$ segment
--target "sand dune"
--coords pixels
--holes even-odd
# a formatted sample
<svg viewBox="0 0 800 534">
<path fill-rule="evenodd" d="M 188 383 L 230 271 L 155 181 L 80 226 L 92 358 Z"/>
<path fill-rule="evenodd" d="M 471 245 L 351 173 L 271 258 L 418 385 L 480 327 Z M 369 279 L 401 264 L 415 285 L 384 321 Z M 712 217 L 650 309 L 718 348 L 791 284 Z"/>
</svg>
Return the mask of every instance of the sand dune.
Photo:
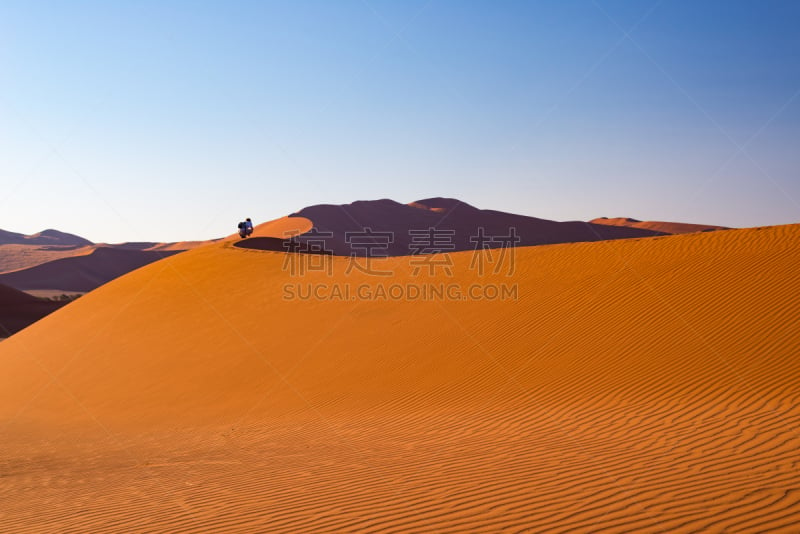
<svg viewBox="0 0 800 534">
<path fill-rule="evenodd" d="M 614 226 L 621 226 L 633 228 L 647 229 L 666 234 L 680 234 L 719 230 L 730 229 L 726 227 L 710 225 L 685 223 L 658 221 L 641 221 L 636 219 L 620 217 L 614 218 L 600 217 L 589 222 L 594 224 Z"/>
<path fill-rule="evenodd" d="M 107 247 L 96 247 L 90 253 L 61 258 L 25 269 L 0 274 L 0 284 L 5 284 L 21 290 L 36 289 L 55 289 L 67 292 L 81 292 L 90 291 L 115 278 L 150 263 L 177 253 L 173 251 L 148 251 L 119 249 Z"/>
<path fill-rule="evenodd" d="M 186 241 L 175 243 L 131 242 L 116 244 L 104 244 L 80 246 L 12 244 L 0 245 L 0 274 L 27 269 L 65 258 L 88 255 L 99 249 L 110 249 L 134 251 L 171 251 L 176 252 L 188 250 L 209 244 L 214 241 Z"/>
<path fill-rule="evenodd" d="M 301 216 L 286 216 L 254 226 L 252 237 L 262 237 L 283 238 L 295 236 L 309 231 L 313 225 L 313 221 Z"/>
<path fill-rule="evenodd" d="M 197 241 L 185 241 L 170 243 L 157 243 L 145 249 L 149 251 L 177 251 L 175 252 L 190 250 L 204 246 L 218 241 L 218 239 L 213 240 Z"/>
<path fill-rule="evenodd" d="M 92 242 L 79 236 L 51 229 L 50 229 L 31 235 L 26 235 L 18 233 L 0 230 L 0 245 L 15 244 L 37 245 L 66 246 L 80 247 L 92 245 Z"/>
<path fill-rule="evenodd" d="M 797 425 L 800 421 L 800 299 L 800 225 L 651 238 L 516 249 L 514 273 L 475 272 L 472 252 L 452 254 L 452 278 L 443 272 L 411 274 L 419 257 L 375 259 L 371 267 L 396 273 L 387 279 L 348 269 L 350 259 L 331 256 L 332 274 L 315 270 L 296 278 L 286 267 L 302 256 L 238 249 L 228 241 L 170 257 L 118 278 L 0 344 L 0 530 L 10 531 L 342 532 L 475 531 L 596 532 L 794 531 L 800 519 Z M 311 283 L 363 285 L 373 292 L 386 284 L 453 284 L 465 290 L 475 284 L 518 284 L 517 301 L 467 300 L 289 300 L 285 292 Z"/>
<path fill-rule="evenodd" d="M 0 338 L 5 338 L 21 330 L 64 305 L 62 302 L 47 301 L 33 297 L 22 292 L 4 285 L 0 285 Z"/>
<path fill-rule="evenodd" d="M 179 252 L 207 245 L 218 240 L 196 241 L 187 241 L 172 243 L 146 242 L 128 242 L 112 244 L 95 244 L 81 237 L 54 230 L 48 230 L 28 236 L 21 234 L 0 230 L 0 274 L 28 269 L 61 259 L 89 255 L 99 249 L 110 249 L 134 251 L 158 251 Z M 85 260 L 77 262 L 58 263 L 60 270 L 83 269 L 85 264 Z M 11 281 L 27 279 L 28 275 L 17 273 Z M 101 252 L 93 261 L 99 258 L 111 258 L 107 253 Z M 111 272 L 118 273 L 119 267 L 111 267 Z M 112 279 L 105 276 L 99 276 L 97 280 Z M 52 284 L 42 283 L 49 289 L 54 288 Z M 57 272 L 54 268 L 47 268 L 43 271 Z M 137 262 L 130 263 L 137 268 L 142 265 Z M 73 273 L 68 276 L 81 276 L 80 273 Z M 157 260 L 163 256 L 150 256 Z M 94 269 L 100 269 L 99 263 Z M 39 277 L 35 273 L 32 278 Z"/>
<path fill-rule="evenodd" d="M 432 198 L 404 204 L 387 199 L 368 201 L 359 201 L 344 205 L 315 205 L 300 210 L 294 215 L 305 217 L 313 221 L 315 232 L 299 237 L 300 242 L 322 242 L 332 254 L 347 256 L 391 256 L 448 251 L 474 250 L 482 228 L 483 239 L 480 247 L 498 247 L 505 236 L 512 237 L 512 227 L 518 239 L 515 244 L 522 246 L 572 242 L 578 242 L 653 236 L 662 234 L 651 230 L 588 223 L 580 221 L 559 222 L 491 210 L 482 210 L 455 199 L 443 198 Z M 348 232 L 363 232 L 367 229 L 378 235 L 351 236 L 348 243 Z M 436 228 L 431 238 L 425 233 L 430 228 Z"/>
<path fill-rule="evenodd" d="M 242 240 L 238 234 L 230 235 L 227 240 L 234 242 L 234 246 L 238 248 L 265 251 L 276 251 L 280 252 L 299 251 L 308 252 L 310 247 L 300 247 L 297 243 L 290 240 L 309 231 L 314 227 L 312 221 L 304 217 L 298 216 L 286 216 L 262 224 L 256 225 L 251 236 Z"/>
<path fill-rule="evenodd" d="M 80 247 L 67 246 L 29 245 L 7 244 L 5 245 L 0 245 L 0 274 L 13 271 L 25 269 L 60 259 L 65 258 L 90 254 L 95 248 L 93 245 Z"/>
<path fill-rule="evenodd" d="M 0 281 L 16 288 L 49 295 L 65 293 L 88 292 L 115 278 L 145 265 L 176 253 L 208 245 L 220 240 L 188 241 L 173 243 L 133 242 L 81 246 L 77 244 L 0 244 Z M 257 240 L 275 239 L 267 236 L 290 236 L 308 231 L 312 225 L 311 221 L 300 217 L 284 217 L 258 225 L 254 233 Z M 31 307 L 20 309 L 18 313 L 10 313 L 5 316 L 8 328 L 0 328 L 0 339 L 15 332 L 61 306 L 38 303 L 34 307 L 36 312 L 31 312 Z M 7 241 L 20 240 L 36 241 L 40 239 L 82 240 L 91 243 L 81 238 L 52 230 L 31 236 L 0 231 L 11 236 Z M 254 248 L 264 247 L 254 240 Z"/>
</svg>

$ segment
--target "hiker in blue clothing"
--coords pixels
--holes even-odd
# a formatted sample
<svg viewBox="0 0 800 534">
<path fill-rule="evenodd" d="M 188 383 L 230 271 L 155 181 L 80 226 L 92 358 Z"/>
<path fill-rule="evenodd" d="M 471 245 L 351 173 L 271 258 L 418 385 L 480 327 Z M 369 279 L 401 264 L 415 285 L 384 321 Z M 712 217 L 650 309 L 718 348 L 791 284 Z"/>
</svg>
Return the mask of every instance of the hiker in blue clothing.
<svg viewBox="0 0 800 534">
<path fill-rule="evenodd" d="M 241 238 L 249 237 L 253 232 L 253 225 L 251 220 L 252 219 L 248 218 L 244 221 L 238 223 L 238 232 Z"/>
</svg>

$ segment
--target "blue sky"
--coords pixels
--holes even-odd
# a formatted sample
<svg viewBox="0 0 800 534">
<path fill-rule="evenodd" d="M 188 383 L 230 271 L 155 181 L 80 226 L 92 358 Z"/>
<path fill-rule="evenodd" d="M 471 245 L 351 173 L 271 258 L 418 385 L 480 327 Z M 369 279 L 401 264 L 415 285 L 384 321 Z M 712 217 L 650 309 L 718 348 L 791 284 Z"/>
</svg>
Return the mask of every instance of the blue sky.
<svg viewBox="0 0 800 534">
<path fill-rule="evenodd" d="M 800 2 L 763 0 L 561 1 L 191 1 L 5 1 L 0 4 L 0 229 L 29 233 L 52 227 L 99 241 L 206 239 L 232 233 L 238 221 L 248 216 L 259 222 L 284 215 L 308 205 L 388 197 L 403 202 L 434 196 L 458 197 L 477 206 L 560 220 L 615 216 L 746 226 L 800 222 Z"/>
</svg>

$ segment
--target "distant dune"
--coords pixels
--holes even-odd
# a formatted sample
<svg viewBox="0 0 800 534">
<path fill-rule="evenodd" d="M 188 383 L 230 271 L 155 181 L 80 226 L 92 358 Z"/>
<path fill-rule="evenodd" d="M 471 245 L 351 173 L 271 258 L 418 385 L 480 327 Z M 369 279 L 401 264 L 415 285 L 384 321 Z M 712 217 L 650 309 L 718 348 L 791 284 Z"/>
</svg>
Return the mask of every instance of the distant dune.
<svg viewBox="0 0 800 534">
<path fill-rule="evenodd" d="M 81 237 L 54 230 L 48 230 L 29 236 L 0 230 L 0 279 L 19 289 L 52 289 L 64 291 L 89 291 L 110 280 L 133 269 L 178 252 L 192 249 L 212 243 L 217 240 L 199 241 L 186 241 L 177 243 L 129 242 L 114 244 L 95 244 Z M 51 266 L 44 266 L 52 262 L 82 256 L 92 256 L 81 260 L 61 261 Z M 147 254 L 116 254 L 107 250 L 142 252 Z"/>
<path fill-rule="evenodd" d="M 81 237 L 71 234 L 50 229 L 32 235 L 28 235 L 0 230 L 0 245 L 15 244 L 38 245 L 48 245 L 80 247 L 85 246 L 92 245 L 92 242 Z"/>
<path fill-rule="evenodd" d="M 490 210 L 482 210 L 455 199 L 433 198 L 404 204 L 387 199 L 355 202 L 345 205 L 318 205 L 305 208 L 294 214 L 313 221 L 314 230 L 297 239 L 307 247 L 309 242 L 319 243 L 332 254 L 347 256 L 390 256 L 471 250 L 478 248 L 500 248 L 504 241 L 520 246 L 630 238 L 651 237 L 662 233 L 642 229 L 600 225 L 578 221 L 559 222 Z M 258 248 L 260 242 L 250 242 L 238 246 Z"/>
<path fill-rule="evenodd" d="M 0 274 L 12 271 L 25 269 L 55 260 L 70 257 L 90 254 L 96 247 L 92 245 L 76 247 L 69 246 L 33 245 L 7 244 L 5 245 L 0 245 Z"/>
<path fill-rule="evenodd" d="M 0 283 L 22 290 L 37 289 L 55 289 L 68 292 L 85 292 L 90 291 L 109 281 L 138 268 L 177 253 L 173 251 L 146 251 L 101 247 L 97 247 L 88 254 L 61 258 L 21 270 L 0 274 Z"/>
<path fill-rule="evenodd" d="M 0 338 L 5 338 L 21 330 L 64 305 L 63 302 L 46 301 L 33 297 L 15 289 L 0 284 Z"/>
<path fill-rule="evenodd" d="M 331 268 L 294 276 L 288 265 L 309 256 L 238 249 L 231 240 L 179 254 L 119 278 L 0 343 L 0 525 L 9 532 L 80 531 L 423 532 L 718 532 L 795 531 L 800 519 L 798 455 L 800 414 L 800 298 L 800 225 L 638 239 L 517 248 L 513 270 L 476 272 L 474 262 L 497 260 L 491 251 L 453 253 L 451 271 L 411 273 L 419 257 L 372 259 L 372 268 L 393 273 L 387 278 L 352 269 L 351 258 L 330 256 Z M 364 287 L 375 296 L 384 283 L 401 287 L 452 284 L 461 290 L 516 285 L 519 299 L 290 299 L 307 284 Z"/>
<path fill-rule="evenodd" d="M 657 221 L 641 221 L 630 218 L 610 218 L 602 217 L 589 222 L 595 224 L 645 229 L 660 232 L 666 234 L 679 234 L 730 229 L 725 227 L 709 225 L 671 222 Z"/>
</svg>

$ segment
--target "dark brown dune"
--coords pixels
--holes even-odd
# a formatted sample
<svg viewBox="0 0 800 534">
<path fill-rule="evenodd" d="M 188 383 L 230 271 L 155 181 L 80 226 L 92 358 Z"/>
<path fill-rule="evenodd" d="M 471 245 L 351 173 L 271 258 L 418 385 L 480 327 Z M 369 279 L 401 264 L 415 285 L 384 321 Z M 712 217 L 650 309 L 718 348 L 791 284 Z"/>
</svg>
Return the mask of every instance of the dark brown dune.
<svg viewBox="0 0 800 534">
<path fill-rule="evenodd" d="M 36 298 L 16 289 L 0 284 L 0 338 L 8 337 L 35 322 L 64 305 L 66 302 L 49 301 Z"/>
<path fill-rule="evenodd" d="M 83 292 L 90 291 L 111 280 L 138 268 L 177 253 L 179 251 L 148 251 L 119 249 L 106 247 L 99 247 L 90 254 L 59 259 L 26 269 L 0 274 L 0 284 L 5 284 L 20 290 L 39 289 L 55 289 L 72 292 Z"/>
<path fill-rule="evenodd" d="M 314 224 L 314 229 L 298 238 L 304 242 L 324 243 L 325 248 L 332 254 L 350 256 L 395 256 L 504 247 L 509 245 L 522 246 L 648 237 L 664 234 L 652 230 L 595 224 L 579 221 L 559 222 L 497 211 L 480 209 L 455 199 L 443 198 L 432 198 L 404 204 L 387 199 L 355 202 L 345 205 L 316 205 L 302 209 L 294 215 L 310 219 Z"/>
</svg>

